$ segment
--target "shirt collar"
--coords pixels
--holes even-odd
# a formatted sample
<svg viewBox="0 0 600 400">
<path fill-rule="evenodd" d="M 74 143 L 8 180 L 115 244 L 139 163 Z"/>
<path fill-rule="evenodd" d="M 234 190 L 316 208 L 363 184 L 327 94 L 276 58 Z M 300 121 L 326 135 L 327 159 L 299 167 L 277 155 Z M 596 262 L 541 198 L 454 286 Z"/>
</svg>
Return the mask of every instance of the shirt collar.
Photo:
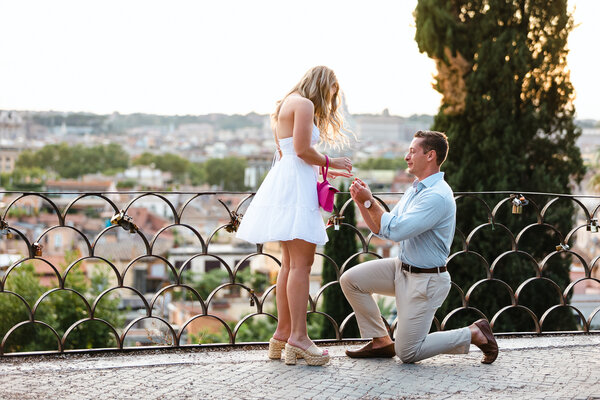
<svg viewBox="0 0 600 400">
<path fill-rule="evenodd" d="M 421 188 L 426 187 L 430 187 L 437 183 L 438 181 L 442 180 L 444 176 L 444 172 L 440 172 L 433 174 L 424 179 L 425 180 L 420 181 L 417 179 L 415 179 L 412 185 L 416 192 L 418 192 Z"/>
</svg>

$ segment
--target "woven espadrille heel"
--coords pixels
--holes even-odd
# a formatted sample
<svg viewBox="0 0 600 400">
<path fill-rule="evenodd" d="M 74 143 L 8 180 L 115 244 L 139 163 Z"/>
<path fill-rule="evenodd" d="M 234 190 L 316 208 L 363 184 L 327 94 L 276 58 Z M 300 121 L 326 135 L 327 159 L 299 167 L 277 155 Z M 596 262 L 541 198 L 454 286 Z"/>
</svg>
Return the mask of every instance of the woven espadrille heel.
<svg viewBox="0 0 600 400">
<path fill-rule="evenodd" d="M 288 365 L 295 365 L 297 361 L 297 358 L 304 358 L 307 364 L 313 366 L 318 366 L 326 364 L 331 359 L 327 351 L 327 350 L 322 351 L 313 343 L 306 351 L 298 347 L 289 344 L 289 343 L 285 345 L 285 363 Z"/>
<path fill-rule="evenodd" d="M 282 351 L 285 347 L 286 343 L 285 341 L 281 341 L 274 338 L 271 338 L 269 342 L 268 355 L 269 359 L 281 359 Z"/>
</svg>

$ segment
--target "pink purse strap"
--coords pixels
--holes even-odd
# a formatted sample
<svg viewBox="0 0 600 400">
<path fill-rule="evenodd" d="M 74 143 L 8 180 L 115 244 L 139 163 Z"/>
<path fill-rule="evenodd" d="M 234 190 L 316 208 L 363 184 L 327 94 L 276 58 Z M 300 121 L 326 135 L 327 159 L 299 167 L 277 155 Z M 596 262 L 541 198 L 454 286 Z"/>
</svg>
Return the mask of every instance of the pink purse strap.
<svg viewBox="0 0 600 400">
<path fill-rule="evenodd" d="M 327 155 L 325 155 L 326 161 L 326 165 L 324 168 L 322 165 L 321 169 L 321 173 L 323 177 L 323 181 L 327 181 L 327 176 L 329 165 L 329 159 Z"/>
</svg>

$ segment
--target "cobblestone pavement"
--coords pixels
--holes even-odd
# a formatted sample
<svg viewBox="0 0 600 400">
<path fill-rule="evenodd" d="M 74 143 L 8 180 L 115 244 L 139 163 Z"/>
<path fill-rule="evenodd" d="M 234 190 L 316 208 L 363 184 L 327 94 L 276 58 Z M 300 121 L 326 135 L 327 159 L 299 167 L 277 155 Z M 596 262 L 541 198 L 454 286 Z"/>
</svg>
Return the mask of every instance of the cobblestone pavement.
<svg viewBox="0 0 600 400">
<path fill-rule="evenodd" d="M 273 399 L 409 399 L 484 398 L 529 399 L 600 398 L 600 335 L 573 335 L 565 336 L 498 339 L 501 351 L 498 361 L 491 365 L 480 364 L 481 352 L 475 348 L 467 355 L 442 355 L 414 364 L 404 364 L 396 358 L 358 360 L 346 358 L 343 346 L 328 346 L 333 359 L 325 367 L 308 367 L 300 360 L 297 366 L 287 366 L 281 361 L 268 361 L 265 349 L 244 350 L 239 348 L 204 350 L 200 349 L 84 355 L 64 355 L 0 359 L 0 399 Z"/>
</svg>

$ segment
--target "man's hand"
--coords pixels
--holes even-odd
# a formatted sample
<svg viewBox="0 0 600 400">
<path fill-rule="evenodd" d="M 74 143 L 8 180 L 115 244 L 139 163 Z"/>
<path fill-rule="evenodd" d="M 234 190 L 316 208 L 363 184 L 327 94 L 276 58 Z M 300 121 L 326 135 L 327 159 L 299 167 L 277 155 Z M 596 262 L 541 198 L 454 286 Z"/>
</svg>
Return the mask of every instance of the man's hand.
<svg viewBox="0 0 600 400">
<path fill-rule="evenodd" d="M 369 188 L 367 184 L 358 178 L 355 178 L 354 182 L 351 185 L 349 190 L 352 198 L 357 204 L 362 205 L 366 200 L 370 200 L 373 198 L 372 193 Z"/>
<path fill-rule="evenodd" d="M 349 190 L 352 198 L 358 207 L 361 214 L 366 223 L 373 232 L 378 233 L 380 232 L 380 222 L 384 211 L 375 200 L 370 189 L 367 184 L 358 178 L 356 177 Z M 369 209 L 364 207 L 364 202 L 371 199 L 372 205 Z"/>
</svg>

